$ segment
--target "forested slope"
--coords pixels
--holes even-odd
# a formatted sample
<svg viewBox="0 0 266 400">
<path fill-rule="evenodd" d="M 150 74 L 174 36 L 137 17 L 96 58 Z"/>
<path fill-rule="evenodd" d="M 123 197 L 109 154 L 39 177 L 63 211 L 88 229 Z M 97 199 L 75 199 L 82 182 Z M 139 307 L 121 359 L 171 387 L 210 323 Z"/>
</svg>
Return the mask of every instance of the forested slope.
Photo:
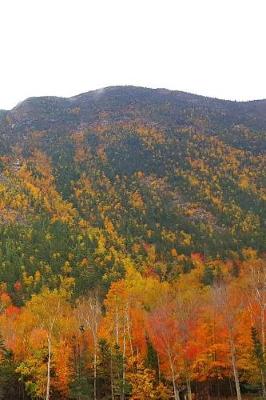
<svg viewBox="0 0 266 400">
<path fill-rule="evenodd" d="M 264 348 L 264 308 L 261 314 L 258 308 L 264 303 L 256 294 L 255 286 L 264 287 L 266 238 L 266 100 L 238 103 L 160 89 L 155 90 L 128 86 L 108 88 L 68 98 L 43 97 L 27 99 L 11 110 L 0 112 L 0 331 L 3 337 L 3 379 L 15 381 L 11 391 L 10 382 L 4 385 L 3 398 L 46 398 L 46 357 L 54 364 L 50 399 L 68 398 L 85 399 L 98 389 L 98 398 L 164 399 L 170 396 L 172 381 L 176 398 L 191 387 L 197 393 L 229 393 L 227 387 L 235 378 L 229 359 L 230 351 L 239 352 L 239 372 L 242 385 L 260 384 L 262 357 L 252 350 L 256 343 Z M 211 316 L 224 301 L 224 310 L 231 302 L 235 305 L 237 325 L 232 333 L 226 316 L 215 319 L 221 336 L 211 337 Z M 170 360 L 162 337 L 164 329 L 181 333 L 170 339 L 171 352 L 181 355 Z M 56 330 L 51 330 L 46 302 L 56 313 L 62 305 Z M 151 394 L 139 398 L 135 392 L 142 379 L 146 379 Z M 97 342 L 91 325 L 84 315 L 90 311 L 97 320 Z M 46 338 L 47 333 L 55 347 L 49 359 Z M 117 369 L 115 377 L 104 363 L 114 362 Z M 68 352 L 62 362 L 59 349 L 65 345 Z M 199 314 L 199 320 L 192 324 L 194 312 Z M 181 316 L 182 311 L 187 310 L 185 323 Z M 26 334 L 31 342 L 22 344 Z M 155 299 L 154 289 L 162 300 Z M 245 325 L 244 337 L 239 334 Z M 162 371 L 158 366 L 161 357 Z M 232 349 L 232 337 L 236 343 Z"/>
</svg>

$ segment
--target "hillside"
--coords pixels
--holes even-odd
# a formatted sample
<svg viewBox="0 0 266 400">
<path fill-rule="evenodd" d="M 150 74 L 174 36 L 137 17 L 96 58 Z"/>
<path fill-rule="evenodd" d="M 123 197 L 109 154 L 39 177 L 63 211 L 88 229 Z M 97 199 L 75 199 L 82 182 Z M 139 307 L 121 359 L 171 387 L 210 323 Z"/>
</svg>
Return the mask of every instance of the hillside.
<svg viewBox="0 0 266 400">
<path fill-rule="evenodd" d="M 261 253 L 265 251 L 266 237 L 266 100 L 240 103 L 207 98 L 190 94 L 159 89 L 155 90 L 135 87 L 112 87 L 87 93 L 67 99 L 51 97 L 30 98 L 3 114 L 0 126 L 0 148 L 2 155 L 2 197 L 3 209 L 1 230 L 22 231 L 32 229 L 38 238 L 41 234 L 39 226 L 45 227 L 43 234 L 61 223 L 60 228 L 69 237 L 73 237 L 67 232 L 83 224 L 103 237 L 107 252 L 111 249 L 130 255 L 141 267 L 151 250 L 154 254 L 153 267 L 160 276 L 167 266 L 167 275 L 172 276 L 176 267 L 176 254 L 188 256 L 192 253 L 201 253 L 205 257 L 232 257 L 244 248 L 252 247 Z M 48 256 L 40 237 L 40 253 Z M 18 235 L 19 247 L 28 245 Z M 13 257 L 21 258 L 20 250 L 16 250 Z M 0 279 L 4 280 L 3 272 L 0 268 Z M 41 255 L 38 263 L 46 262 Z M 59 221 L 57 225 L 49 223 L 55 220 Z M 16 270 L 14 274 L 19 278 L 20 272 Z M 25 259 L 17 264 L 25 264 Z"/>
<path fill-rule="evenodd" d="M 207 399 L 206 390 L 228 394 L 228 383 L 232 377 L 225 326 L 219 316 L 216 321 L 222 335 L 212 338 L 212 299 L 215 283 L 223 281 L 230 286 L 232 280 L 232 303 L 238 311 L 242 285 L 249 294 L 252 266 L 265 271 L 266 233 L 266 101 L 236 102 L 214 99 L 182 92 L 128 86 L 106 88 L 69 98 L 45 97 L 26 99 L 11 110 L 0 111 L 0 333 L 15 356 L 15 370 L 10 372 L 16 390 L 29 398 L 44 398 L 45 364 L 47 357 L 45 333 L 48 328 L 33 319 L 38 315 L 45 321 L 50 316 L 45 307 L 46 301 L 56 313 L 55 300 L 63 306 L 62 319 L 53 338 L 55 343 L 53 389 L 54 399 L 81 398 L 79 393 L 85 393 L 77 360 L 87 366 L 82 373 L 91 373 L 88 385 L 92 385 L 93 364 L 91 347 L 87 354 L 80 336 L 85 323 L 71 307 L 85 295 L 97 292 L 97 300 L 104 316 L 104 333 L 101 337 L 107 347 L 99 347 L 103 365 L 99 364 L 100 372 L 115 350 L 116 361 L 123 357 L 123 371 L 126 355 L 122 353 L 122 337 L 115 340 L 106 326 L 114 324 L 116 306 L 122 316 L 118 323 L 120 335 L 124 328 L 124 352 L 131 350 L 137 359 L 126 359 L 132 388 L 141 384 L 132 372 L 140 357 L 140 378 L 144 373 L 144 360 L 152 371 L 146 378 L 157 382 L 160 371 L 154 360 L 155 355 L 162 355 L 165 384 L 177 379 L 181 394 L 184 385 L 187 368 L 192 370 L 190 378 Z M 179 290 L 185 295 L 179 300 L 190 303 L 189 326 L 196 342 L 190 342 L 189 355 L 184 355 L 184 365 L 176 361 L 176 368 L 183 372 L 177 378 L 170 377 L 169 365 L 156 337 L 163 333 L 155 330 L 165 323 L 170 332 L 174 325 L 162 319 L 174 316 L 169 314 L 160 317 L 156 313 L 171 303 L 176 314 L 176 294 Z M 250 337 L 237 341 L 237 346 L 242 347 L 240 373 L 242 381 L 249 384 L 258 383 L 260 375 L 250 358 L 252 342 Z M 155 399 L 169 399 L 169 390 L 160 386 L 155 395 Z M 106 378 L 99 377 L 100 399 L 104 398 L 104 389 L 110 375 Z M 249 303 L 236 330 L 247 326 Z M 65 370 L 61 370 L 62 356 L 58 349 L 66 343 Z M 206 320 L 200 320 L 201 328 L 191 324 L 193 312 Z M 35 349 L 35 353 L 27 353 L 24 338 L 32 334 L 29 347 Z M 125 327 L 125 318 L 132 318 L 132 325 Z M 202 342 L 212 355 L 203 354 Z M 92 336 L 87 335 L 84 340 L 91 346 Z M 12 392 L 4 398 L 21 398 Z M 131 328 L 138 336 L 132 339 L 129 332 Z M 66 330 L 70 324 L 75 331 Z M 12 329 L 18 332 L 15 340 Z M 40 351 L 37 341 L 43 343 Z M 242 282 L 236 289 L 235 282 Z"/>
</svg>

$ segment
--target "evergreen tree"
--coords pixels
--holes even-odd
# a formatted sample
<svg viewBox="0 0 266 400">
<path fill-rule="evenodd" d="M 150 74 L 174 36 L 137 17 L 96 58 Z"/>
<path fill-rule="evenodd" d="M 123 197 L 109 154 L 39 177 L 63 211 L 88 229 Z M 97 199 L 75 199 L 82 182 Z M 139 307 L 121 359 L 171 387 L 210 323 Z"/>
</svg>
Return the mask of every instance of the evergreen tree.
<svg viewBox="0 0 266 400">
<path fill-rule="evenodd" d="M 265 357 L 263 350 L 262 344 L 259 338 L 258 333 L 256 327 L 253 326 L 251 329 L 251 335 L 253 344 L 253 348 L 254 356 L 257 362 L 258 367 L 260 371 L 263 399 L 266 399 L 265 375 L 266 370 Z"/>
<path fill-rule="evenodd" d="M 0 336 L 0 399 L 6 400 L 10 400 L 19 399 L 20 393 L 24 395 L 24 388 L 22 384 L 20 384 L 18 375 L 16 373 L 16 366 L 14 361 L 12 352 L 7 349 L 3 340 Z M 26 399 L 26 397 L 23 398 Z"/>
</svg>

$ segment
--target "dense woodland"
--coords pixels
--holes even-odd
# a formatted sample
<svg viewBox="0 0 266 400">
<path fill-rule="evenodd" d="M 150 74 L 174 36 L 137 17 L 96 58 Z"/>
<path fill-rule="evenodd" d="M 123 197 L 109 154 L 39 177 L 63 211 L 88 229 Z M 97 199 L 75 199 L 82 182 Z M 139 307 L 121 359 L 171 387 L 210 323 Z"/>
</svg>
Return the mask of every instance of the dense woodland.
<svg viewBox="0 0 266 400">
<path fill-rule="evenodd" d="M 117 87 L 83 94 L 70 99 L 50 98 L 30 98 L 10 111 L 0 111 L 0 399 L 13 400 L 109 399 L 114 400 L 183 399 L 266 398 L 266 131 L 266 101 L 243 103 L 224 101 L 178 92 L 129 87 Z"/>
</svg>

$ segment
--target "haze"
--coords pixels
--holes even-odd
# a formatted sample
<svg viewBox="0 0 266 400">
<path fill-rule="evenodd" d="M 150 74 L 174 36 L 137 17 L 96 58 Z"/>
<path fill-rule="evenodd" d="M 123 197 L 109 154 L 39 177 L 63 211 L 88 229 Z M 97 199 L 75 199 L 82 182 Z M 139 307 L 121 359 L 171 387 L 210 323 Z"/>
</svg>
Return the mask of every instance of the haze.
<svg viewBox="0 0 266 400">
<path fill-rule="evenodd" d="M 46 95 L 69 96 L 90 90 L 111 85 L 134 85 L 150 87 L 162 87 L 227 99 L 242 100 L 266 98 L 265 14 L 266 8 L 265 1 L 219 0 L 166 0 L 162 1 L 148 0 L 96 0 L 55 0 L 3 0 L 0 6 L 1 19 L 0 108 L 10 108 L 20 101 L 28 97 Z"/>
</svg>

